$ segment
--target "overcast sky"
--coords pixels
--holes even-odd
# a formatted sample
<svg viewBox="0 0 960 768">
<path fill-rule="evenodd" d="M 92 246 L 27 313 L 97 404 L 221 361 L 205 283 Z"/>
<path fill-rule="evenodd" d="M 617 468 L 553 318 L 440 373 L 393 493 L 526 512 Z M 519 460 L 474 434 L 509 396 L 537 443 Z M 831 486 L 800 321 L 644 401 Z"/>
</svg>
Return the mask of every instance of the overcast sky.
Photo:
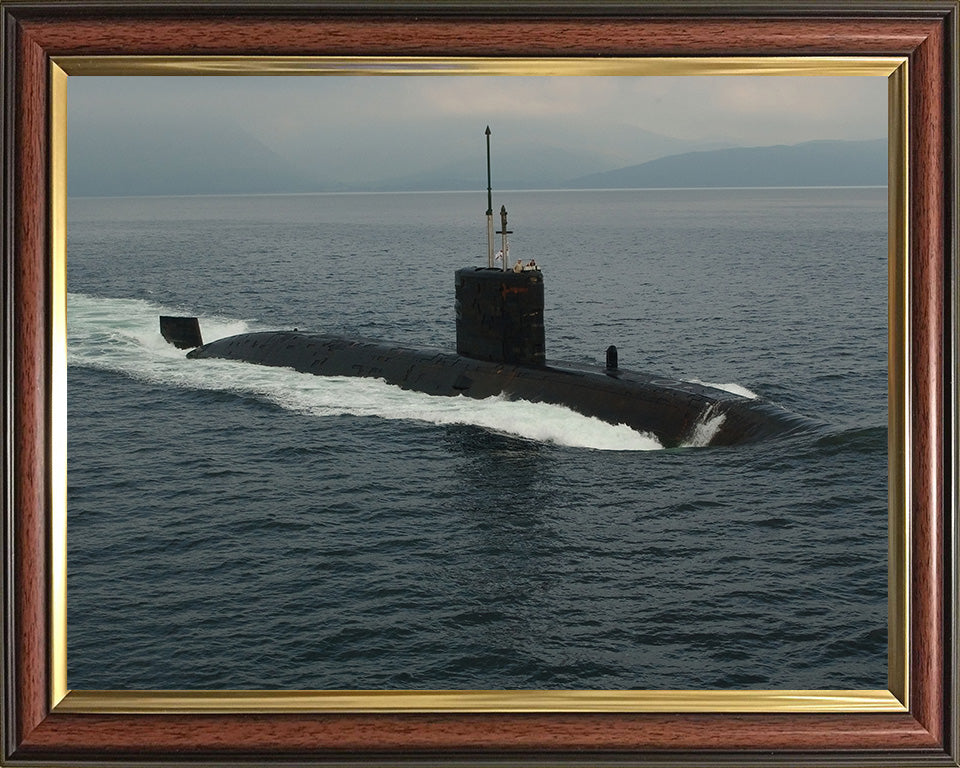
<svg viewBox="0 0 960 768">
<path fill-rule="evenodd" d="M 464 147 L 480 147 L 484 126 L 491 125 L 497 148 L 545 144 L 567 153 L 576 148 L 600 158 L 610 168 L 704 145 L 753 146 L 796 143 L 818 139 L 876 139 L 886 135 L 887 83 L 884 77 L 766 76 L 609 77 L 436 76 L 347 76 L 71 77 L 68 82 L 69 130 L 76 137 L 117 142 L 117 131 L 135 131 L 141 141 L 178 131 L 177 125 L 220 134 L 225 145 L 237 132 L 253 138 L 283 158 L 304 167 L 324 167 L 343 181 L 404 174 L 453 156 Z M 644 131 L 690 144 L 657 143 Z"/>
</svg>

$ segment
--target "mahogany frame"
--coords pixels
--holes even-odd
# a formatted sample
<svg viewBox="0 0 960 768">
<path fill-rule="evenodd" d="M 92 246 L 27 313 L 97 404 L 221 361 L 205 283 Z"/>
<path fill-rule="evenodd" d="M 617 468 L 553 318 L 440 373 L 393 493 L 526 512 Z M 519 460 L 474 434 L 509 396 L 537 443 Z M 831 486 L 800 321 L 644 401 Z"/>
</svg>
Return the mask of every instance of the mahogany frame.
<svg viewBox="0 0 960 768">
<path fill-rule="evenodd" d="M 959 766 L 957 615 L 957 132 L 958 0 L 807 0 L 799 2 L 574 3 L 481 3 L 471 0 L 437 3 L 205 0 L 69 0 L 0 0 L 2 109 L 3 466 L 3 708 L 0 762 L 6 765 L 96 764 L 398 764 L 889 765 Z M 49 102 L 52 56 L 142 55 L 489 56 L 905 56 L 909 64 L 909 251 L 911 481 L 909 710 L 901 713 L 413 713 L 80 714 L 57 711 L 50 703 L 50 530 L 51 484 L 50 310 Z"/>
</svg>

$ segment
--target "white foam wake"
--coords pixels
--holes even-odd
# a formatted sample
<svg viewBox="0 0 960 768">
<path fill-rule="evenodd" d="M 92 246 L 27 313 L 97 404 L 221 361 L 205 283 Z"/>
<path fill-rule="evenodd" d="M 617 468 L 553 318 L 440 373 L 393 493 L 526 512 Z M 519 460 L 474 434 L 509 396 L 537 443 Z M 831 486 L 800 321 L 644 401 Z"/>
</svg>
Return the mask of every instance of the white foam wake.
<svg viewBox="0 0 960 768">
<path fill-rule="evenodd" d="M 704 386 L 729 392 L 744 398 L 753 400 L 760 398 L 757 394 L 737 383 L 713 383 L 707 382 L 697 379 L 688 379 L 690 383 L 698 384 Z"/>
<path fill-rule="evenodd" d="M 686 440 L 682 443 L 680 447 L 704 447 L 709 446 L 727 417 L 724 413 L 717 413 L 718 403 L 712 403 L 699 416 Z"/>
<path fill-rule="evenodd" d="M 321 377 L 285 369 L 225 360 L 186 360 L 184 352 L 164 342 L 159 332 L 159 314 L 191 314 L 183 309 L 166 308 L 141 300 L 101 298 L 73 293 L 68 294 L 68 365 L 114 371 L 142 381 L 189 389 L 220 391 L 255 397 L 292 411 L 320 418 L 345 414 L 420 421 L 440 425 L 470 425 L 527 439 L 566 446 L 606 450 L 648 451 L 663 448 L 654 436 L 637 432 L 624 425 L 615 426 L 556 405 L 507 400 L 500 397 L 476 400 L 464 396 L 438 397 L 407 391 L 378 380 L 347 377 Z M 224 317 L 199 317 L 203 338 L 214 339 L 252 330 L 251 322 Z"/>
</svg>

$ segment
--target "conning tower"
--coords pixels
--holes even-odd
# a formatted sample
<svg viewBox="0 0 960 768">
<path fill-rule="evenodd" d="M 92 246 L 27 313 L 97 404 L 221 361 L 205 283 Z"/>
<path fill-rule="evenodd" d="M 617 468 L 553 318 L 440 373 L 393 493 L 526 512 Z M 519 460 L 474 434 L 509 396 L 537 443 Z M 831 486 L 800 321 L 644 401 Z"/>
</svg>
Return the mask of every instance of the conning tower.
<svg viewBox="0 0 960 768">
<path fill-rule="evenodd" d="M 534 270 L 516 272 L 485 268 L 467 268 L 456 271 L 456 329 L 457 353 L 463 356 L 486 361 L 538 366 L 545 365 L 545 337 L 543 317 L 544 289 L 542 272 Z"/>
</svg>

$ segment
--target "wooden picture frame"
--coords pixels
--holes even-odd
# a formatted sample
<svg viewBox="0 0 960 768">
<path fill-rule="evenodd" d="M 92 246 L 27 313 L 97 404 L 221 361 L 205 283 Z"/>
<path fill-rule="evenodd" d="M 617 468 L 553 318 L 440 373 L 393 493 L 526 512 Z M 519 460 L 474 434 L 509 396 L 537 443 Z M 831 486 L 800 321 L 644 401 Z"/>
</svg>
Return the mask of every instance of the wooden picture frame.
<svg viewBox="0 0 960 768">
<path fill-rule="evenodd" d="M 957 1 L 941 2 L 642 3 L 363 3 L 73 2 L 0 0 L 2 26 L 4 346 L 4 579 L 3 762 L 10 765 L 187 763 L 446 764 L 793 764 L 958 765 L 957 546 L 956 354 L 957 350 Z M 54 364 L 65 319 L 52 302 L 64 279 L 50 252 L 61 246 L 53 233 L 65 226 L 57 181 L 64 141 L 52 112 L 64 83 L 57 59 L 83 56 L 91 66 L 115 56 L 243 61 L 232 57 L 429 57 L 490 59 L 636 57 L 802 57 L 902 57 L 907 184 L 903 205 L 909 270 L 904 284 L 907 370 L 902 392 L 892 393 L 903 402 L 906 521 L 903 610 L 905 620 L 903 690 L 894 693 L 906 706 L 799 711 L 774 707 L 775 694 L 745 708 L 703 698 L 703 705 L 631 709 L 616 704 L 558 708 L 548 702 L 513 709 L 489 691 L 487 705 L 414 707 L 382 697 L 372 702 L 346 692 L 343 707 L 320 709 L 293 696 L 254 694 L 218 703 L 206 697 L 71 700 L 64 697 L 65 673 L 57 628 L 62 623 L 58 508 L 63 507 L 63 448 L 57 444 L 62 382 Z"/>
</svg>

